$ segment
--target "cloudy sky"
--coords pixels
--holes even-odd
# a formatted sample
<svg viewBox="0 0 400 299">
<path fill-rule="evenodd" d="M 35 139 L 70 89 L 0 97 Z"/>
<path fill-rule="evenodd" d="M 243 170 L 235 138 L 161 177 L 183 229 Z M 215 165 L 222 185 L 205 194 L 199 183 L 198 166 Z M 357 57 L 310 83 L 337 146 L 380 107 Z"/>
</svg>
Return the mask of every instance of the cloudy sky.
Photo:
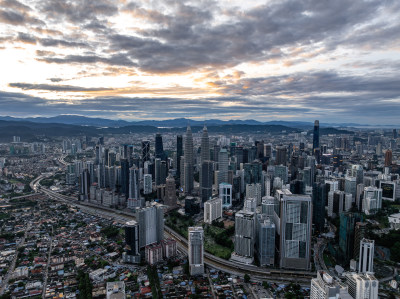
<svg viewBox="0 0 400 299">
<path fill-rule="evenodd" d="M 206 119 L 309 120 L 319 119 L 324 122 L 353 122 L 373 124 L 400 124 L 400 0 L 303 0 L 286 1 L 224 0 L 215 1 L 99 0 L 68 1 L 64 0 L 0 0 L 0 114 L 21 117 L 72 114 L 129 120 L 185 117 Z"/>
</svg>

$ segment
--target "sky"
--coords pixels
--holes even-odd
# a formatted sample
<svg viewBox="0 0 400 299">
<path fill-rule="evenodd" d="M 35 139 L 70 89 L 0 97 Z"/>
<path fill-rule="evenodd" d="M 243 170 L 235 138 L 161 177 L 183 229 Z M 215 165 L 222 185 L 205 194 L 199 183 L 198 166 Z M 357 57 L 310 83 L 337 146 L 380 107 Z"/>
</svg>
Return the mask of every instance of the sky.
<svg viewBox="0 0 400 299">
<path fill-rule="evenodd" d="M 199 119 L 240 119 L 302 121 L 318 119 L 323 122 L 400 125 L 400 0 L 295 0 L 257 1 L 219 0 L 171 1 L 86 0 L 78 1 L 56 0 L 0 0 L 0 115 L 19 117 L 53 116 L 63 114 L 74 114 L 92 117 L 131 120 L 186 118 Z"/>
</svg>

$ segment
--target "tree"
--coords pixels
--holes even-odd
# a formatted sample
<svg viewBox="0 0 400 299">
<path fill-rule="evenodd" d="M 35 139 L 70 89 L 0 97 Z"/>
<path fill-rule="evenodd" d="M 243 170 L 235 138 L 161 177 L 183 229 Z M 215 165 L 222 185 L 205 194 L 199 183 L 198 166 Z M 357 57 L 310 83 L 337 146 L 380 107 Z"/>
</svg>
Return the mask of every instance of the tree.
<svg viewBox="0 0 400 299">
<path fill-rule="evenodd" d="M 245 283 L 249 283 L 250 281 L 250 276 L 246 273 L 244 276 L 244 281 Z"/>
<path fill-rule="evenodd" d="M 396 262 L 400 262 L 400 242 L 396 242 L 391 248 L 390 250 L 391 256 L 391 260 Z"/>
</svg>

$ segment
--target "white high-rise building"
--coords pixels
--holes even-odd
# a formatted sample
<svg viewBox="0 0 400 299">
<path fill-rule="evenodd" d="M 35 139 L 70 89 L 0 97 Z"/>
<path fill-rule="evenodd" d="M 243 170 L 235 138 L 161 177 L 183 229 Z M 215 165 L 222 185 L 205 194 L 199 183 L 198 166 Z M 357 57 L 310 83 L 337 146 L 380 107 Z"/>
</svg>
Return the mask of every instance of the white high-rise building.
<svg viewBox="0 0 400 299">
<path fill-rule="evenodd" d="M 257 205 L 260 205 L 261 203 L 261 184 L 257 183 L 255 184 L 246 184 L 246 198 L 255 198 L 256 200 Z"/>
<path fill-rule="evenodd" d="M 223 183 L 219 184 L 219 197 L 222 201 L 222 204 L 223 208 L 228 209 L 232 207 L 232 185 L 227 183 Z"/>
<path fill-rule="evenodd" d="M 152 175 L 150 174 L 144 174 L 144 189 L 143 193 L 145 194 L 149 194 L 152 193 Z"/>
<path fill-rule="evenodd" d="M 363 238 L 360 242 L 359 266 L 359 273 L 373 273 L 374 248 L 374 240 L 370 240 Z"/>
<path fill-rule="evenodd" d="M 164 209 L 161 205 L 154 204 L 150 206 L 136 210 L 136 218 L 138 222 L 139 226 L 139 244 L 141 248 L 153 243 L 158 243 L 164 239 Z"/>
<path fill-rule="evenodd" d="M 331 275 L 326 272 L 322 271 L 317 271 L 317 278 L 314 278 L 311 280 L 310 299 L 352 299 L 348 292 L 348 287 L 341 283 L 333 279 Z"/>
<path fill-rule="evenodd" d="M 363 199 L 362 210 L 366 215 L 375 214 L 378 210 L 382 208 L 382 189 L 370 186 L 364 188 L 364 195 Z"/>
<path fill-rule="evenodd" d="M 343 274 L 346 278 L 346 283 L 348 287 L 348 291 L 350 295 L 351 295 L 353 299 L 378 299 L 379 282 L 374 275 L 370 274 L 348 273 Z"/>
<path fill-rule="evenodd" d="M 204 273 L 204 232 L 202 227 L 188 227 L 188 253 L 189 267 L 190 275 L 203 275 Z"/>
<path fill-rule="evenodd" d="M 257 202 L 258 201 L 254 198 L 247 198 L 246 200 L 245 198 L 243 210 L 250 212 L 256 212 Z"/>
<path fill-rule="evenodd" d="M 287 268 L 309 270 L 310 268 L 311 245 L 312 211 L 312 204 L 311 197 L 307 195 L 283 195 L 283 196 L 279 203 L 280 205 L 280 215 L 279 219 L 280 223 L 280 268 Z"/>
<path fill-rule="evenodd" d="M 222 218 L 222 202 L 221 198 L 215 198 L 204 203 L 204 222 L 210 224 L 215 220 Z"/>
<path fill-rule="evenodd" d="M 255 232 L 255 213 L 249 211 L 241 210 L 235 214 L 235 253 L 240 256 L 244 257 L 253 258 L 254 256 Z"/>
</svg>

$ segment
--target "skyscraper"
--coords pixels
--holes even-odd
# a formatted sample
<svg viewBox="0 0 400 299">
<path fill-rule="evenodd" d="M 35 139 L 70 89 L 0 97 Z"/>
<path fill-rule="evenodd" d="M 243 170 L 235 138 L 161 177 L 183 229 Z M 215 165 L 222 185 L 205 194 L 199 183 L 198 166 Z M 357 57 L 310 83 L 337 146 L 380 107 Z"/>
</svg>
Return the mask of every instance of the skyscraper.
<svg viewBox="0 0 400 299">
<path fill-rule="evenodd" d="M 155 137 L 155 156 L 156 158 L 160 158 L 161 160 L 165 160 L 165 155 L 163 147 L 163 142 L 162 137 L 160 133 L 157 133 Z"/>
<path fill-rule="evenodd" d="M 255 233 L 255 214 L 256 213 L 244 210 L 241 210 L 235 214 L 235 235 L 234 250 L 236 255 L 249 259 L 249 262 L 252 262 L 254 255 Z"/>
<path fill-rule="evenodd" d="M 232 184 L 222 183 L 220 184 L 219 185 L 219 198 L 221 198 L 223 208 L 227 208 L 228 209 L 232 207 Z"/>
<path fill-rule="evenodd" d="M 280 267 L 285 268 L 308 270 L 310 269 L 311 241 L 311 229 L 312 223 L 311 219 L 312 211 L 312 206 L 311 197 L 306 195 L 283 195 L 280 204 Z"/>
<path fill-rule="evenodd" d="M 353 299 L 378 299 L 379 282 L 374 275 L 370 274 L 347 273 L 343 273 L 346 279 L 346 283 L 348 287 L 348 292 Z"/>
<path fill-rule="evenodd" d="M 129 199 L 132 199 L 138 201 L 140 198 L 140 194 L 139 175 L 139 170 L 133 167 L 129 169 Z"/>
<path fill-rule="evenodd" d="M 313 137 L 313 153 L 315 153 L 315 150 L 320 148 L 319 139 L 319 120 L 315 120 L 314 124 Z"/>
<path fill-rule="evenodd" d="M 360 243 L 359 264 L 359 273 L 373 273 L 374 248 L 374 240 L 370 240 L 363 238 Z"/>
<path fill-rule="evenodd" d="M 129 195 L 129 163 L 127 159 L 121 159 L 121 192 L 125 194 L 126 199 L 128 199 Z"/>
<path fill-rule="evenodd" d="M 213 162 L 206 160 L 208 161 L 202 161 L 201 165 L 200 174 L 200 194 L 202 199 L 202 203 L 206 202 L 208 200 L 212 197 L 212 193 L 213 173 Z"/>
<path fill-rule="evenodd" d="M 180 179 L 182 170 L 181 167 L 181 157 L 183 154 L 183 139 L 182 135 L 177 135 L 177 140 L 176 153 L 176 157 L 177 161 L 176 164 L 177 170 L 176 175 L 178 179 Z"/>
<path fill-rule="evenodd" d="M 185 194 L 191 194 L 193 190 L 194 184 L 193 167 L 194 169 L 193 152 L 193 138 L 191 128 L 189 124 L 187 127 L 185 142 L 184 155 L 184 188 Z"/>
<path fill-rule="evenodd" d="M 149 161 L 150 159 L 150 141 L 146 140 L 144 141 L 142 141 L 142 158 L 143 162 Z"/>
<path fill-rule="evenodd" d="M 392 165 L 392 152 L 391 150 L 387 150 L 385 154 L 385 167 L 388 167 Z"/>
<path fill-rule="evenodd" d="M 256 220 L 257 218 L 256 229 L 256 245 L 258 257 L 261 266 L 270 265 L 274 265 L 275 251 L 275 225 L 269 217 L 265 214 L 258 214 Z"/>
<path fill-rule="evenodd" d="M 203 241 L 204 237 L 204 232 L 202 227 L 188 227 L 188 253 L 189 267 L 190 275 L 204 275 L 204 245 Z"/>
<path fill-rule="evenodd" d="M 139 244 L 140 248 L 153 243 L 157 243 L 164 239 L 164 214 L 163 207 L 158 205 L 154 205 L 136 210 L 136 218 L 138 222 L 139 226 Z"/>
<path fill-rule="evenodd" d="M 218 161 L 219 159 L 218 166 L 218 185 L 222 183 L 228 183 L 228 170 L 229 162 L 228 153 L 226 149 L 224 148 L 220 150 Z"/>
<path fill-rule="evenodd" d="M 174 177 L 170 174 L 169 175 L 166 180 L 166 187 L 164 200 L 164 204 L 169 206 L 171 207 L 175 207 L 177 203 L 175 181 Z"/>
<path fill-rule="evenodd" d="M 282 165 L 286 166 L 287 160 L 287 150 L 286 146 L 277 146 L 276 149 L 276 154 L 275 165 Z"/>
<path fill-rule="evenodd" d="M 325 207 L 326 189 L 326 185 L 323 183 L 315 183 L 313 186 L 312 196 L 313 206 L 313 224 L 314 224 L 317 231 L 322 232 L 323 232 L 325 221 Z"/>
<path fill-rule="evenodd" d="M 139 242 L 139 226 L 137 222 L 133 220 L 131 220 L 125 224 L 125 242 L 128 247 L 127 256 L 125 257 L 125 261 L 133 263 L 140 263 L 140 251 Z"/>
<path fill-rule="evenodd" d="M 348 288 L 344 285 L 336 280 L 334 280 L 332 276 L 328 273 L 323 271 L 317 271 L 317 278 L 313 278 L 311 282 L 310 299 L 339 299 L 337 298 L 346 299 L 351 298 L 348 292 Z"/>
<path fill-rule="evenodd" d="M 209 138 L 207 128 L 204 124 L 203 132 L 201 140 L 201 162 L 208 161 L 210 160 L 210 155 Z"/>
<path fill-rule="evenodd" d="M 353 258 L 354 242 L 355 230 L 355 226 L 356 222 L 361 222 L 362 219 L 360 215 L 361 214 L 348 212 L 349 213 L 341 213 L 340 216 L 339 240 L 339 245 L 340 253 L 339 257 L 341 258 L 343 263 L 347 263 Z"/>
</svg>

